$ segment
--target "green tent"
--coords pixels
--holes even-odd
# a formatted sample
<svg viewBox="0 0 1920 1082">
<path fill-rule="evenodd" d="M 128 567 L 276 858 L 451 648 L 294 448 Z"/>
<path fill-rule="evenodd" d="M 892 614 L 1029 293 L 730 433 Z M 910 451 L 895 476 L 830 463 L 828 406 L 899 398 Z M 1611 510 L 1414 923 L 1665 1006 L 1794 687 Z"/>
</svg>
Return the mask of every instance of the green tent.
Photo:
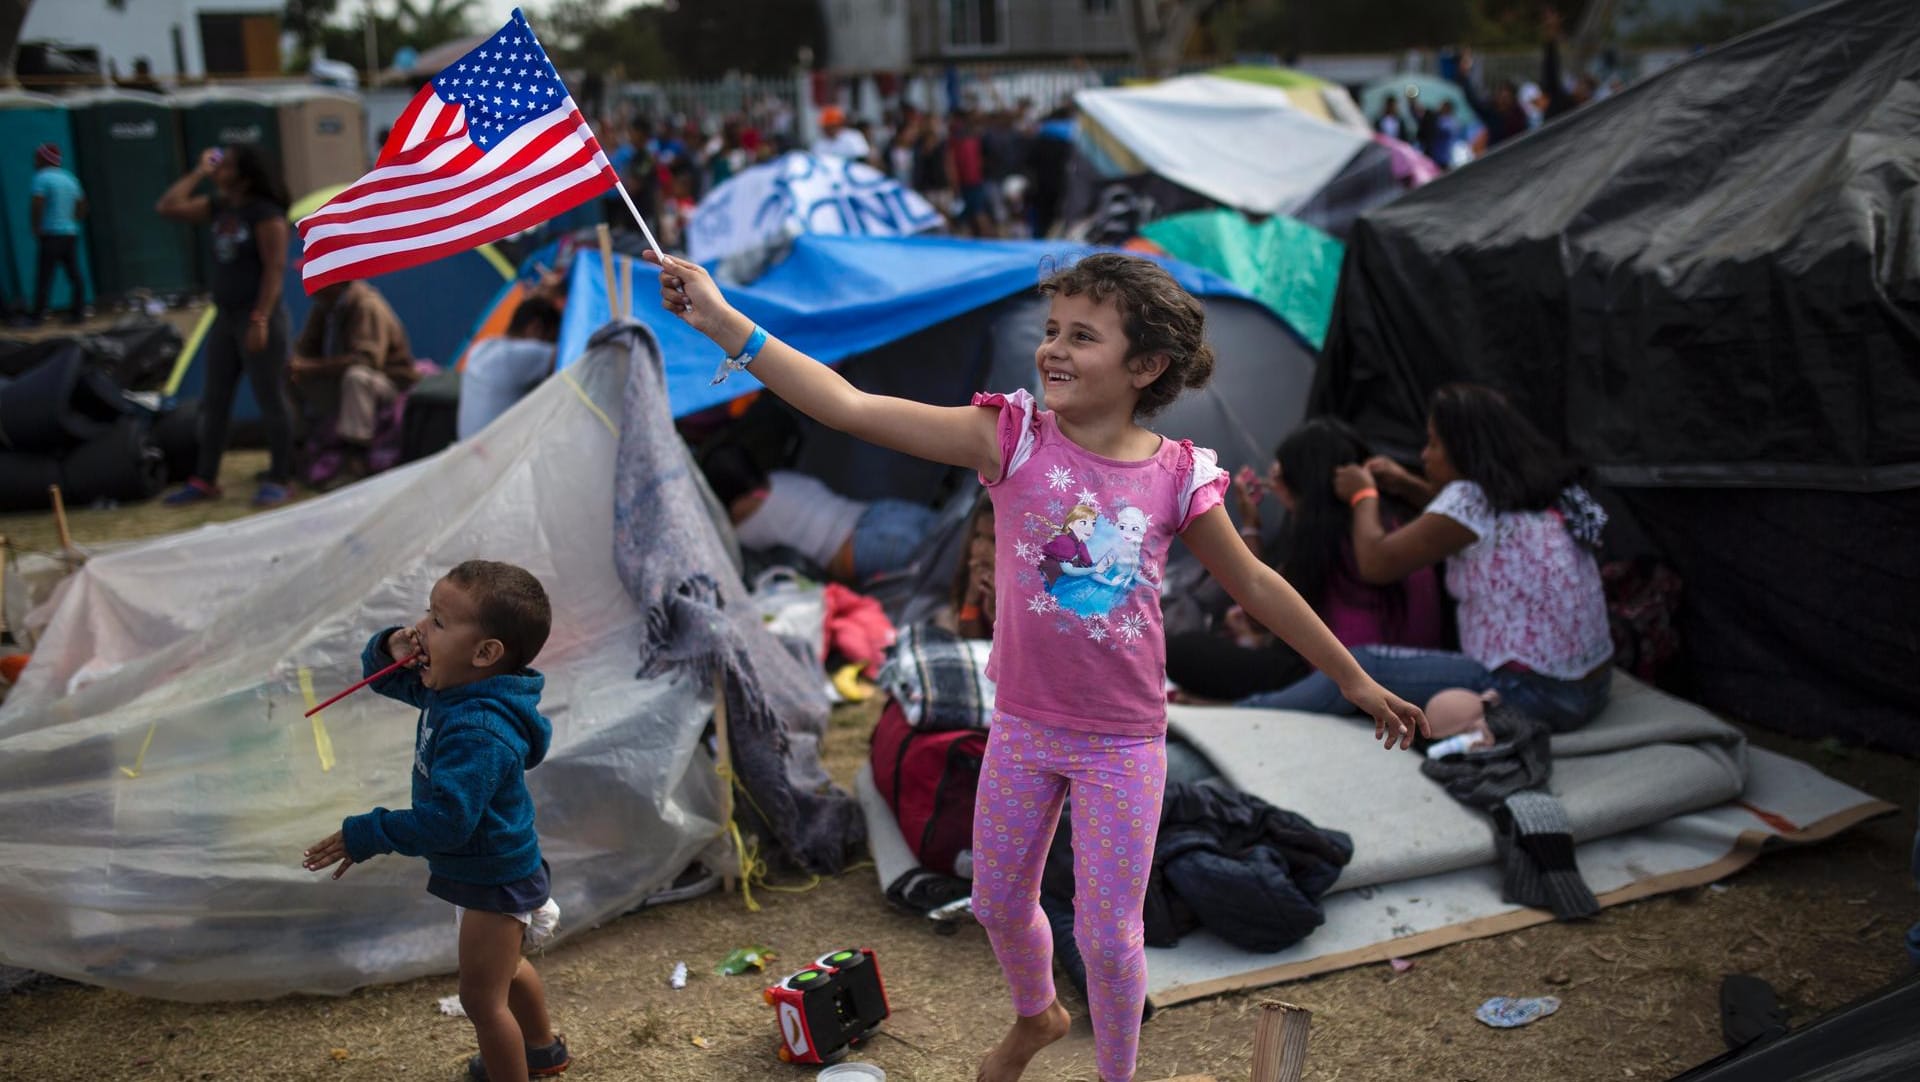
<svg viewBox="0 0 1920 1082">
<path fill-rule="evenodd" d="M 1371 124 L 1351 95 L 1343 86 L 1294 69 L 1276 66 L 1232 65 L 1210 70 L 1207 75 L 1271 87 L 1285 92 L 1296 105 L 1308 114 L 1331 123 L 1371 132 Z"/>
<path fill-rule="evenodd" d="M 1263 302 L 1318 350 L 1324 344 L 1345 248 L 1339 240 L 1305 223 L 1277 215 L 1256 223 L 1237 211 L 1223 208 L 1178 214 L 1155 221 L 1141 228 L 1141 235 L 1181 261 L 1219 273 Z"/>
<path fill-rule="evenodd" d="M 1241 65 L 1231 65 L 1213 69 L 1208 73 L 1216 76 L 1273 86 L 1283 89 L 1318 89 L 1331 85 L 1328 81 L 1313 75 L 1290 68 L 1275 66 Z"/>
</svg>

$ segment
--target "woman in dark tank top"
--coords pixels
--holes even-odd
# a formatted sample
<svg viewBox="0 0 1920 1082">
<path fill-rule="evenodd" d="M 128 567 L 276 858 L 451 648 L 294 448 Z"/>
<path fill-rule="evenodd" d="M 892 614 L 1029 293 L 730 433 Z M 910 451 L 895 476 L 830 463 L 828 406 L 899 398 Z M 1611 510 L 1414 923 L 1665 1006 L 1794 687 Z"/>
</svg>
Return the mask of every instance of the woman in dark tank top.
<svg viewBox="0 0 1920 1082">
<path fill-rule="evenodd" d="M 162 216 L 210 227 L 210 288 L 216 312 L 203 348 L 205 379 L 200 418 L 201 442 L 195 472 L 185 485 L 164 499 L 169 504 L 187 504 L 220 498 L 219 467 L 226 445 L 234 397 L 243 374 L 250 383 L 268 433 L 271 460 L 252 502 L 259 507 L 277 506 L 290 500 L 292 431 L 285 381 L 289 352 L 289 317 L 281 297 L 288 250 L 287 195 L 255 146 L 237 145 L 204 151 L 197 166 L 162 194 L 156 209 Z M 214 195 L 195 194 L 195 187 L 208 178 L 214 183 Z"/>
</svg>

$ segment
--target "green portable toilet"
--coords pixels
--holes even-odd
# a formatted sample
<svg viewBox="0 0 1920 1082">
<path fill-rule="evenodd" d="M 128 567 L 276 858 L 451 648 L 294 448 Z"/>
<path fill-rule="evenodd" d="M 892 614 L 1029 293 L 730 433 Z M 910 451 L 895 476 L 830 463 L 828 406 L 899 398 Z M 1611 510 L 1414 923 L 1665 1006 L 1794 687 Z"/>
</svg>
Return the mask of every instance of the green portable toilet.
<svg viewBox="0 0 1920 1082">
<path fill-rule="evenodd" d="M 232 88 L 215 87 L 174 94 L 181 121 L 183 171 L 192 168 L 206 149 L 217 146 L 252 145 L 260 149 L 270 172 L 284 184 L 285 178 L 277 103 L 266 94 Z M 203 228 L 194 247 L 197 285 L 204 288 L 208 280 L 209 236 Z M 213 193 L 210 181 L 201 188 L 204 195 Z"/>
<path fill-rule="evenodd" d="M 88 195 L 90 209 L 88 222 L 96 288 L 101 297 L 120 299 L 143 289 L 159 296 L 176 296 L 194 289 L 195 238 L 192 227 L 160 217 L 153 209 L 163 191 L 187 171 L 181 155 L 177 108 L 164 96 L 104 89 L 70 96 L 67 100 L 77 151 L 74 169 Z"/>
<path fill-rule="evenodd" d="M 0 91 L 0 257 L 0 298 L 11 311 L 24 312 L 31 308 L 36 279 L 38 247 L 31 220 L 31 185 L 36 167 L 32 152 L 39 144 L 50 142 L 60 148 L 64 167 L 72 168 L 74 149 L 69 116 L 57 98 L 15 91 Z M 51 312 L 64 311 L 71 303 L 71 290 L 64 273 L 57 278 L 49 302 Z M 79 258 L 82 280 L 90 279 L 89 260 L 85 241 L 90 229 L 82 222 Z"/>
</svg>

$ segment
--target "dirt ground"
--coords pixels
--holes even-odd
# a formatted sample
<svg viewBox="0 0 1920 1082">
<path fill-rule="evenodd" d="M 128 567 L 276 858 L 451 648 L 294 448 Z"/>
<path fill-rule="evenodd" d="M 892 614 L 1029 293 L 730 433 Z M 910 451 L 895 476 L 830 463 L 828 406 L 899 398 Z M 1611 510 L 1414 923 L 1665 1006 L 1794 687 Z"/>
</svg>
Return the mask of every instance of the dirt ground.
<svg viewBox="0 0 1920 1082">
<path fill-rule="evenodd" d="M 1143 1028 L 1139 1079 L 1195 1074 L 1247 1078 L 1253 1018 L 1261 1001 L 1279 997 L 1313 1011 L 1309 1080 L 1659 1080 L 1721 1051 L 1716 989 L 1723 973 L 1752 973 L 1773 982 L 1799 1023 L 1874 990 L 1904 970 L 1903 930 L 1920 915 L 1909 866 L 1920 765 L 1895 756 L 1798 741 L 1751 729 L 1756 744 L 1807 760 L 1833 776 L 1903 808 L 1819 846 L 1770 854 L 1722 884 L 1617 907 L 1588 922 L 1545 926 L 1420 954 L 1406 974 L 1378 965 L 1167 1009 Z M 755 890 L 761 913 L 719 894 L 627 916 L 576 936 L 538 958 L 556 1021 L 577 1056 L 569 1079 L 758 1080 L 812 1077 L 774 1060 L 774 1017 L 761 1000 L 762 976 L 718 977 L 712 967 L 733 947 L 762 943 L 777 952 L 774 977 L 830 949 L 860 944 L 877 950 L 894 1012 L 879 1036 L 855 1056 L 883 1066 L 892 1080 L 970 1081 L 977 1058 L 1011 1019 L 999 973 L 977 925 L 942 936 L 932 922 L 888 908 L 869 864 L 796 894 Z M 44 982 L 0 1000 L 0 1080 L 454 1080 L 474 1045 L 469 1024 L 435 1008 L 456 986 L 450 975 L 341 996 L 222 1004 L 167 1003 L 63 982 Z M 226 502 L 188 511 L 149 507 L 74 513 L 76 541 L 143 536 L 240 516 L 260 455 L 229 455 Z M 1095 1080 L 1084 1003 L 1066 993 L 1077 1027 L 1028 1072 L 1033 1080 Z M 1560 996 L 1560 1013 L 1520 1030 L 1492 1031 L 1472 1019 L 1479 1002 L 1497 994 Z M 849 782 L 863 755 L 874 712 L 870 707 L 839 710 L 827 746 L 831 773 Z M 29 549 L 53 546 L 47 516 L 0 516 L 0 530 Z M 685 990 L 669 989 L 668 974 L 682 960 L 693 973 Z"/>
</svg>

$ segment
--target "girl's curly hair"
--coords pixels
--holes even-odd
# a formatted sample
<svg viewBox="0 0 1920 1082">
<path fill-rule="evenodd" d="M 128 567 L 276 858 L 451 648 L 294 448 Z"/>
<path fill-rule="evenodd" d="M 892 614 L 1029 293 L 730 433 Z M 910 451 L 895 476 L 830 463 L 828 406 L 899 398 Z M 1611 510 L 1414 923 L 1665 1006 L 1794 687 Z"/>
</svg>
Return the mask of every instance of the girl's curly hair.
<svg viewBox="0 0 1920 1082">
<path fill-rule="evenodd" d="M 1130 369 L 1140 360 L 1160 353 L 1168 359 L 1166 370 L 1142 391 L 1134 415 L 1142 420 L 1153 416 L 1175 401 L 1184 390 L 1201 388 L 1212 376 L 1215 355 L 1204 339 L 1204 307 L 1161 266 L 1148 259 L 1116 253 L 1096 253 L 1048 275 L 1038 287 L 1044 297 L 1086 295 L 1098 304 L 1112 300 L 1120 311 L 1129 347 L 1127 358 Z"/>
</svg>

